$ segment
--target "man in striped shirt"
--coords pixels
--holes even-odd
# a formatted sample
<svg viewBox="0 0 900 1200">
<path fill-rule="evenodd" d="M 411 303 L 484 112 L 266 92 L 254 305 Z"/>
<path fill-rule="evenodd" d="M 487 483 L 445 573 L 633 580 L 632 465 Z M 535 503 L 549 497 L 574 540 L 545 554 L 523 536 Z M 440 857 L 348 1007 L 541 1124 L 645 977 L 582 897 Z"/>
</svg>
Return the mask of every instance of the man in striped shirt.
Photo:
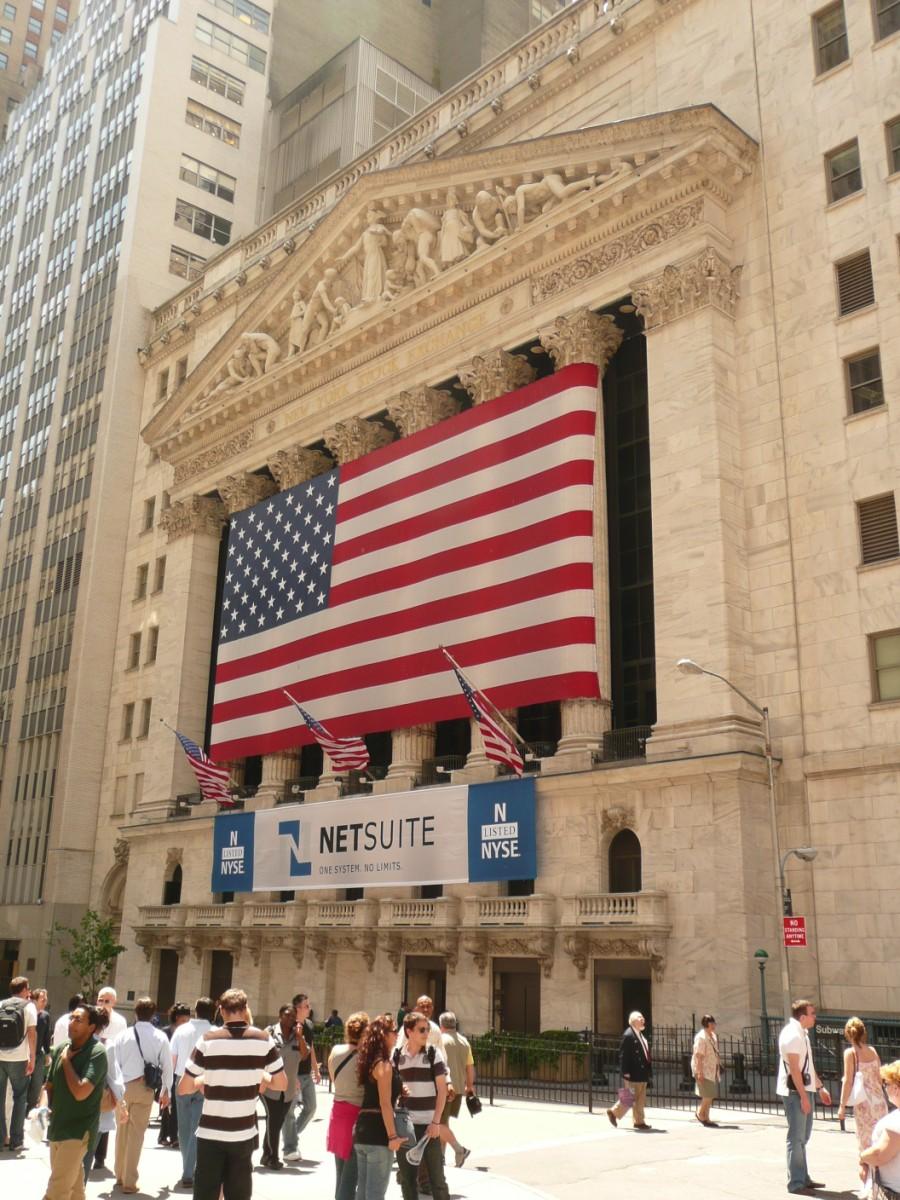
<svg viewBox="0 0 900 1200">
<path fill-rule="evenodd" d="M 203 1090 L 204 1102 L 197 1133 L 197 1152 L 193 1192 L 194 1200 L 218 1200 L 220 1188 L 224 1190 L 224 1200 L 248 1200 L 252 1192 L 252 1154 L 258 1145 L 257 1122 L 257 1096 L 267 1087 L 283 1092 L 287 1086 L 283 1063 L 275 1043 L 267 1033 L 251 1026 L 247 994 L 240 989 L 229 989 L 220 998 L 219 1005 L 224 1021 L 224 1028 L 209 1031 L 200 1039 L 186 1063 L 179 1089 L 180 1095 L 189 1095 L 198 1090 Z"/>
<path fill-rule="evenodd" d="M 397 1048 L 392 1056 L 406 1090 L 406 1105 L 413 1123 L 417 1142 L 427 1133 L 429 1140 L 422 1160 L 429 1183 L 417 1183 L 417 1169 L 407 1161 L 405 1149 L 398 1151 L 398 1166 L 403 1200 L 417 1200 L 420 1191 L 433 1196 L 438 1200 L 449 1200 L 449 1191 L 445 1180 L 440 1120 L 446 1103 L 448 1082 L 447 1066 L 442 1051 L 427 1044 L 430 1031 L 429 1018 L 419 1010 L 407 1014 L 403 1022 L 406 1041 L 403 1049 Z"/>
</svg>

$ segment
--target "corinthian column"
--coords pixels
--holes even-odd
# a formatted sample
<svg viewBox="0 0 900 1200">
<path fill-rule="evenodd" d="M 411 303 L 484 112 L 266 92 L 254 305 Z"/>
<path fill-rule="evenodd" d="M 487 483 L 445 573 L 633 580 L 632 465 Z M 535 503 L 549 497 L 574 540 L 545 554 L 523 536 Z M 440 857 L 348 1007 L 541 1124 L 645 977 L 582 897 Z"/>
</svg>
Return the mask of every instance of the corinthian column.
<svg viewBox="0 0 900 1200">
<path fill-rule="evenodd" d="M 295 446 L 278 451 L 267 463 L 272 474 L 277 481 L 279 489 L 283 491 L 327 472 L 333 465 L 331 460 L 321 452 L 302 446 Z"/>
<path fill-rule="evenodd" d="M 578 698 L 561 701 L 561 737 L 554 760 L 545 761 L 541 771 L 590 769 L 591 753 L 602 744 L 603 733 L 610 728 L 611 667 L 610 662 L 610 613 L 607 502 L 602 388 L 598 400 L 595 448 L 593 529 L 596 650 L 601 698 Z M 600 383 L 611 359 L 621 344 L 623 335 L 611 316 L 598 314 L 585 307 L 558 317 L 551 327 L 539 333 L 541 343 L 552 358 L 557 369 L 576 363 L 592 363 L 598 367 Z"/>
<path fill-rule="evenodd" d="M 459 369 L 460 381 L 476 405 L 481 404 L 525 385 L 534 379 L 536 372 L 524 356 L 511 354 L 501 348 L 474 357 L 469 364 Z"/>
<path fill-rule="evenodd" d="M 421 385 L 412 389 L 402 392 L 393 400 L 388 402 L 387 409 L 389 416 L 400 432 L 403 438 L 430 427 L 456 414 L 460 407 L 459 402 L 449 391 Z"/>
<path fill-rule="evenodd" d="M 373 782 L 373 793 L 378 794 L 409 790 L 415 786 L 416 779 L 420 777 L 424 760 L 434 756 L 436 737 L 436 727 L 432 722 L 404 729 L 392 731 L 392 760 L 386 779 Z"/>
<path fill-rule="evenodd" d="M 262 777 L 257 792 L 257 798 L 264 804 L 275 803 L 282 794 L 288 781 L 297 778 L 299 771 L 298 755 L 293 752 L 277 752 L 262 756 Z"/>
</svg>

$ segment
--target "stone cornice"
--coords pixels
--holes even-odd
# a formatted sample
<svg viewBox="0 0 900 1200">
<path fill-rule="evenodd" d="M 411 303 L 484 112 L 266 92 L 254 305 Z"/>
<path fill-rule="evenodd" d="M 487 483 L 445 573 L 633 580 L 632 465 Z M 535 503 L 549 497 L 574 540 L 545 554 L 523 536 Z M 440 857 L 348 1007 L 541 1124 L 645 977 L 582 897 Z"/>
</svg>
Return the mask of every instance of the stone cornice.
<svg viewBox="0 0 900 1200">
<path fill-rule="evenodd" d="M 700 308 L 712 306 L 729 316 L 734 316 L 737 302 L 741 268 L 728 262 L 716 248 L 708 246 L 699 253 L 673 264 L 667 265 L 663 271 L 632 286 L 632 297 L 637 313 L 643 317 L 646 329 L 650 331 Z"/>
</svg>

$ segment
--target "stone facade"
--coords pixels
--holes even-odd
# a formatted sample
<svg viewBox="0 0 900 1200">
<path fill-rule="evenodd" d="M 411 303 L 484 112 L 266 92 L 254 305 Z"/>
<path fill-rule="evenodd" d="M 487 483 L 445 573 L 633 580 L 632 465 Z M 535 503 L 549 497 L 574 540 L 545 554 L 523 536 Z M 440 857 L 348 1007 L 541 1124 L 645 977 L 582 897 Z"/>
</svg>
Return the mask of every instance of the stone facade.
<svg viewBox="0 0 900 1200">
<path fill-rule="evenodd" d="M 539 869 L 533 896 L 498 895 L 495 887 L 452 885 L 440 899 L 374 888 L 358 901 L 322 891 L 212 903 L 210 817 L 171 815 L 173 795 L 193 789 L 172 735 L 154 728 L 146 746 L 111 751 L 93 876 L 98 898 L 123 884 L 120 989 L 157 988 L 161 950 L 179 955 L 178 995 L 209 987 L 214 952 L 226 950 L 259 1012 L 274 1013 L 290 978 L 315 997 L 317 1008 L 390 1007 L 436 970 L 470 1030 L 496 1022 L 499 979 L 538 979 L 541 1025 L 619 1029 L 623 1006 L 639 981 L 657 1023 L 684 1023 L 700 1003 L 733 1032 L 758 1018 L 756 948 L 776 959 L 780 928 L 773 850 L 816 845 L 815 864 L 789 859 L 787 881 L 810 928 L 810 949 L 791 952 L 792 985 L 830 1011 L 897 1012 L 888 975 L 900 938 L 887 893 L 900 846 L 896 817 L 900 702 L 874 701 L 868 636 L 900 626 L 900 563 L 859 568 L 855 502 L 896 486 L 897 274 L 898 182 L 883 158 L 900 42 L 874 41 L 867 16 L 852 14 L 850 61 L 816 79 L 808 6 L 722 22 L 715 0 L 641 0 L 626 10 L 580 0 L 401 129 L 362 161 L 222 255 L 196 287 L 155 312 L 141 355 L 148 375 L 144 436 L 161 461 L 140 465 L 135 499 L 165 487 L 186 511 L 166 552 L 174 583 L 160 612 L 160 655 L 148 684 L 172 723 L 196 733 L 204 728 L 220 520 L 194 499 L 235 495 L 267 467 L 281 486 L 304 475 L 298 447 L 345 462 L 383 442 L 386 426 L 368 419 L 387 411 L 401 436 L 450 415 L 446 384 L 457 377 L 476 403 L 524 381 L 530 363 L 515 348 L 540 346 L 556 365 L 584 356 L 605 368 L 619 350 L 622 310 L 641 319 L 646 340 L 653 541 L 657 717 L 644 757 L 601 769 L 594 760 L 615 714 L 574 700 L 562 715 L 563 738 L 538 775 Z M 777 842 L 773 840 L 760 726 L 753 710 L 721 683 L 676 672 L 683 656 L 723 675 L 771 711 L 777 768 Z M 844 357 L 880 345 L 887 404 L 848 417 Z M 833 264 L 869 246 L 878 304 L 837 319 Z M 858 136 L 865 189 L 829 206 L 825 193 L 823 154 Z M 642 854 L 640 891 L 626 896 L 609 879 L 609 843 L 625 829 L 637 834 Z M 407 787 L 431 744 L 430 729 L 393 730 L 394 778 Z M 605 538 L 598 534 L 595 598 L 600 659 L 608 665 L 611 632 Z M 165 846 L 175 837 L 184 848 L 184 885 L 179 905 L 161 906 Z M 152 404 L 155 374 L 190 350 L 191 375 L 163 407 Z M 115 777 L 140 769 L 146 775 L 141 802 L 116 809 Z M 264 762 L 260 805 L 269 803 L 289 764 Z M 446 212 L 460 243 L 440 253 Z M 130 613 L 122 601 L 120 669 Z"/>
</svg>

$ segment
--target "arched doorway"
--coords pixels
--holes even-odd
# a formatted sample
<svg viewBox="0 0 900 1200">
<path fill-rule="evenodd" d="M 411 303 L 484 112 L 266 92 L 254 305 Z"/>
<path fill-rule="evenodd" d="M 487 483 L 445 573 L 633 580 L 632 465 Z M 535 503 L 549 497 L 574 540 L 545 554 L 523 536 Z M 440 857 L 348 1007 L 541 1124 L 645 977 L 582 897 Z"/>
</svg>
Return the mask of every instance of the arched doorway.
<svg viewBox="0 0 900 1200">
<path fill-rule="evenodd" d="M 625 893 L 640 892 L 642 887 L 642 866 L 640 841 L 631 829 L 622 829 L 612 840 L 609 847 L 609 893 Z"/>
</svg>

